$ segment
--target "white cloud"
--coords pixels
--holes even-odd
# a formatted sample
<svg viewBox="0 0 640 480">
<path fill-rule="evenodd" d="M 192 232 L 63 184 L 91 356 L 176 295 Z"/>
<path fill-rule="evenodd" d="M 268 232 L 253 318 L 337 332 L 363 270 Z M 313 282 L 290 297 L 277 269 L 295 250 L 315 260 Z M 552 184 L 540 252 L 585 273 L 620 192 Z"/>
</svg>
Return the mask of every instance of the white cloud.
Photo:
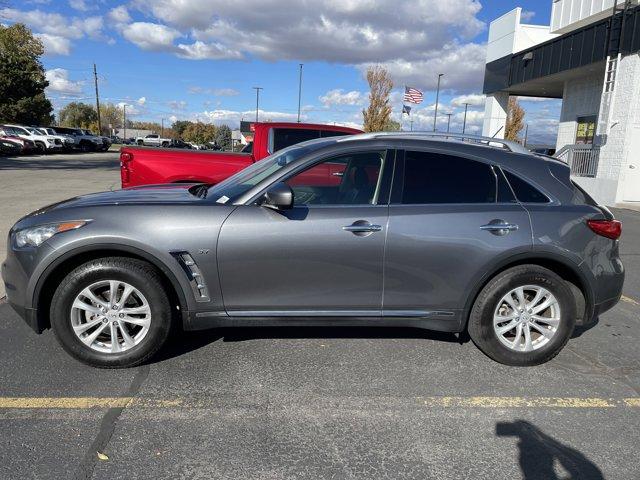
<svg viewBox="0 0 640 480">
<path fill-rule="evenodd" d="M 8 8 L 0 10 L 0 15 L 11 21 L 25 23 L 39 33 L 43 33 L 57 36 L 69 39 L 79 39 L 87 36 L 94 39 L 102 38 L 103 21 L 101 17 L 95 16 L 80 18 L 76 17 L 69 19 L 58 13 L 48 13 L 40 10 L 24 11 Z"/>
<path fill-rule="evenodd" d="M 358 91 L 353 91 L 345 92 L 341 89 L 334 89 L 329 91 L 328 91 L 323 95 L 319 97 L 320 102 L 326 107 L 330 107 L 336 105 L 347 105 L 351 106 L 364 104 L 365 95 Z"/>
<path fill-rule="evenodd" d="M 522 10 L 521 15 L 521 19 L 524 21 L 529 21 L 533 19 L 533 18 L 536 14 L 536 12 L 528 10 Z"/>
<path fill-rule="evenodd" d="M 217 109 L 210 111 L 206 111 L 194 114 L 193 119 L 218 125 L 223 124 L 238 124 L 242 119 L 251 120 L 255 120 L 255 110 L 241 111 Z M 297 117 L 297 113 L 288 113 L 284 112 L 259 110 L 259 117 L 261 121 L 296 121 Z M 304 114 L 301 118 L 305 119 Z"/>
<path fill-rule="evenodd" d="M 198 40 L 191 44 L 179 44 L 177 47 L 179 51 L 178 56 L 188 59 L 195 60 L 200 60 L 209 59 L 213 60 L 228 59 L 239 59 L 244 56 L 239 51 L 228 48 L 222 44 L 218 43 L 206 43 Z"/>
<path fill-rule="evenodd" d="M 463 95 L 453 98 L 450 103 L 454 107 L 464 107 L 465 102 L 470 106 L 484 106 L 486 97 L 482 94 L 469 94 L 467 95 Z"/>
<path fill-rule="evenodd" d="M 121 5 L 110 10 L 107 16 L 109 20 L 110 20 L 116 24 L 123 24 L 128 23 L 132 20 L 125 5 Z"/>
<path fill-rule="evenodd" d="M 85 0 L 69 0 L 68 2 L 70 7 L 76 10 L 83 12 L 85 12 L 91 9 L 95 9 L 97 7 L 95 6 L 88 6 Z"/>
<path fill-rule="evenodd" d="M 437 73 L 445 73 L 441 80 L 441 89 L 445 90 L 449 89 L 455 92 L 477 89 L 482 86 L 484 75 L 486 46 L 472 43 L 462 45 L 453 43 L 444 45 L 438 50 L 424 54 L 424 58 L 409 61 L 401 59 L 397 59 L 380 63 L 387 68 L 397 85 L 408 85 L 427 90 L 435 90 L 437 82 Z M 363 65 L 359 67 L 364 73 L 368 65 Z"/>
<path fill-rule="evenodd" d="M 135 22 L 122 27 L 122 36 L 142 49 L 149 51 L 175 51 L 175 47 L 172 43 L 182 34 L 177 30 L 160 24 L 145 22 Z"/>
<path fill-rule="evenodd" d="M 68 39 L 60 36 L 41 33 L 39 34 L 35 34 L 35 37 L 39 38 L 42 42 L 44 46 L 45 50 L 45 55 L 69 55 L 71 52 L 71 41 Z"/>
<path fill-rule="evenodd" d="M 45 77 L 49 84 L 47 88 L 48 91 L 69 95 L 77 95 L 81 94 L 84 83 L 83 81 L 73 81 L 69 79 L 69 74 L 67 70 L 60 68 L 54 68 L 45 72 Z"/>
<path fill-rule="evenodd" d="M 137 104 L 141 106 L 143 106 L 145 105 L 147 100 L 145 96 L 141 97 L 137 100 Z"/>
</svg>

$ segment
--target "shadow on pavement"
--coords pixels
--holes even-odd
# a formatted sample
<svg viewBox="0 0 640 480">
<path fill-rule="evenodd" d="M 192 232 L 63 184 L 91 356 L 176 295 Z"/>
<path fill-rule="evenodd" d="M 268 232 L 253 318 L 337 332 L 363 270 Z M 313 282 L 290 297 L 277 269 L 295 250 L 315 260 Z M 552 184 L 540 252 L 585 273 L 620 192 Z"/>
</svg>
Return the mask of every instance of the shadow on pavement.
<svg viewBox="0 0 640 480">
<path fill-rule="evenodd" d="M 524 480 L 551 480 L 578 479 L 593 480 L 604 479 L 602 472 L 598 467 L 579 451 L 561 443 L 543 432 L 531 423 L 523 420 L 516 420 L 512 422 L 501 422 L 496 424 L 496 436 L 501 437 L 514 437 L 518 439 L 519 463 Z M 554 467 L 557 462 L 570 476 L 559 475 Z"/>
<path fill-rule="evenodd" d="M 445 333 L 416 328 L 372 327 L 324 327 L 285 326 L 281 327 L 250 327 L 222 328 L 198 331 L 182 331 L 157 355 L 149 363 L 155 363 L 180 356 L 220 340 L 226 342 L 237 342 L 260 339 L 339 339 L 350 338 L 373 339 L 379 338 L 394 339 L 428 339 L 452 343 L 465 343 L 468 339 L 452 333 Z"/>
<path fill-rule="evenodd" d="M 571 337 L 572 339 L 577 338 L 579 337 L 599 324 L 600 320 L 599 317 L 595 317 L 595 318 L 591 320 L 591 322 L 585 325 L 576 325 L 573 332 Z"/>
<path fill-rule="evenodd" d="M 100 168 L 109 169 L 119 169 L 119 158 L 92 158 L 86 155 L 78 155 L 78 158 L 58 159 L 51 157 L 38 157 L 34 158 L 26 157 L 0 157 L 0 170 L 88 170 Z"/>
</svg>

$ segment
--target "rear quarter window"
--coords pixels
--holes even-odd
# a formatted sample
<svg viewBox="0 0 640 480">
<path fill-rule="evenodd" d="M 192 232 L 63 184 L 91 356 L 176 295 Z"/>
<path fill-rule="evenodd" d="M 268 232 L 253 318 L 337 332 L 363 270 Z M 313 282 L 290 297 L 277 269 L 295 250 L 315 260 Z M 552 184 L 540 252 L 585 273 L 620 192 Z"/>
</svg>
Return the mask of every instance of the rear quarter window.
<svg viewBox="0 0 640 480">
<path fill-rule="evenodd" d="M 528 182 L 514 174 L 507 171 L 504 171 L 505 176 L 511 187 L 518 201 L 525 203 L 549 203 L 549 198 Z"/>
</svg>

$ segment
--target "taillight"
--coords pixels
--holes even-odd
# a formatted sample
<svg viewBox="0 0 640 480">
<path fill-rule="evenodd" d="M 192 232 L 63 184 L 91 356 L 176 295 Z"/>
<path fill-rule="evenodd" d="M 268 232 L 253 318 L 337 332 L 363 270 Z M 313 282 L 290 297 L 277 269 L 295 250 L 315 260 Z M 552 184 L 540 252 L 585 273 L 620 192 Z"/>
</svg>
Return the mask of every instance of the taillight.
<svg viewBox="0 0 640 480">
<path fill-rule="evenodd" d="M 126 152 L 122 152 L 120 155 L 121 177 L 121 180 L 123 187 L 129 182 L 130 177 L 130 173 L 128 165 L 132 159 L 132 155 Z"/>
<path fill-rule="evenodd" d="M 622 230 L 622 225 L 620 221 L 616 220 L 588 220 L 587 223 L 590 229 L 597 234 L 608 238 L 616 240 L 621 236 Z"/>
</svg>

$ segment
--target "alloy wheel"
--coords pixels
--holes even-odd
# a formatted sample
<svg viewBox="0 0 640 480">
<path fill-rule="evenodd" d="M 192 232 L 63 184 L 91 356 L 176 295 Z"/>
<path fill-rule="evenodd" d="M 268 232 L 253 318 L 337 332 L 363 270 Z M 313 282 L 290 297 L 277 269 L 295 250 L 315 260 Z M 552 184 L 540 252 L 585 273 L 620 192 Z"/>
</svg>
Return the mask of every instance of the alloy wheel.
<svg viewBox="0 0 640 480">
<path fill-rule="evenodd" d="M 521 352 L 530 352 L 538 349 L 548 344 L 555 335 L 561 320 L 561 313 L 558 299 L 548 290 L 538 285 L 524 285 L 511 290 L 499 301 L 493 315 L 493 326 L 495 334 L 501 343 L 511 350 Z"/>
<path fill-rule="evenodd" d="M 81 342 L 93 350 L 104 353 L 118 353 L 131 349 L 140 343 L 148 333 L 151 322 L 151 311 L 149 303 L 141 292 L 133 286 L 125 282 L 116 280 L 104 280 L 92 284 L 85 288 L 76 296 L 72 305 L 70 317 L 73 330 L 75 334 Z"/>
</svg>

